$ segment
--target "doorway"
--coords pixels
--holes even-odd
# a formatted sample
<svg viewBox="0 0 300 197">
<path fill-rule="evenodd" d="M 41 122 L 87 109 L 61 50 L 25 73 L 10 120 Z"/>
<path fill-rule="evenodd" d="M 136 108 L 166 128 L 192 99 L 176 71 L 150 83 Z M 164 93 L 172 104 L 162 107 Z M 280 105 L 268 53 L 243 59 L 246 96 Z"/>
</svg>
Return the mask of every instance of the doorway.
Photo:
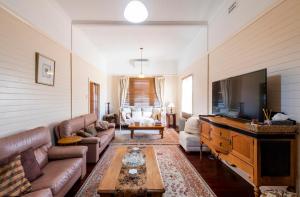
<svg viewBox="0 0 300 197">
<path fill-rule="evenodd" d="M 100 107 L 99 109 L 100 101 L 100 85 L 94 82 L 90 81 L 89 86 L 90 97 L 89 100 L 89 109 L 90 113 L 95 113 L 97 116 L 98 118 L 100 111 Z"/>
</svg>

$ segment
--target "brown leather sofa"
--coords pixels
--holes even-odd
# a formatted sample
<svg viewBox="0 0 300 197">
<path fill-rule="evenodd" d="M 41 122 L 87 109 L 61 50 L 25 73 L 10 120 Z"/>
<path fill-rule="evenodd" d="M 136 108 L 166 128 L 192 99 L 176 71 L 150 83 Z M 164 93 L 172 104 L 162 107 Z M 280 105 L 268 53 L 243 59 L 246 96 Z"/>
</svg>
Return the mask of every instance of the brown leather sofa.
<svg viewBox="0 0 300 197">
<path fill-rule="evenodd" d="M 87 162 L 90 163 L 96 163 L 99 159 L 99 155 L 107 146 L 114 137 L 115 135 L 115 128 L 114 126 L 104 131 L 102 131 L 97 133 L 97 136 L 93 137 L 89 137 L 83 138 L 79 145 L 83 145 L 88 147 L 87 158 Z M 65 137 L 73 135 L 78 131 L 93 125 L 95 126 L 97 121 L 98 121 L 96 114 L 86 114 L 72 119 L 63 121 L 61 124 L 56 127 L 55 128 L 56 137 L 59 139 Z"/>
<path fill-rule="evenodd" d="M 44 127 L 40 127 L 0 139 L 0 160 L 15 154 L 26 150 L 30 148 L 34 148 L 34 153 L 43 173 L 44 174 L 32 182 L 32 192 L 24 195 L 28 197 L 46 196 L 53 196 L 60 197 L 64 196 L 79 178 L 83 178 L 86 173 L 86 157 L 87 147 L 83 146 L 70 146 L 60 147 L 52 146 L 51 137 L 49 129 Z"/>
</svg>

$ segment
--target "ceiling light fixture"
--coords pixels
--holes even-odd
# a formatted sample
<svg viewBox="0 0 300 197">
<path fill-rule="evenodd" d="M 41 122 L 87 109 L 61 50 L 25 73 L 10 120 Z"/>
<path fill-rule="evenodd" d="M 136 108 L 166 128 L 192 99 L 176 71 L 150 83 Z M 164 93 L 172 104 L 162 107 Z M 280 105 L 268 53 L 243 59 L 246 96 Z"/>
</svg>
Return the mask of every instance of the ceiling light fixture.
<svg viewBox="0 0 300 197">
<path fill-rule="evenodd" d="M 140 23 L 146 20 L 148 16 L 148 12 L 146 7 L 145 6 L 141 1 L 133 0 L 128 3 L 124 11 L 124 15 L 125 19 L 129 21 L 129 22 L 136 23 Z"/>
<path fill-rule="evenodd" d="M 143 52 L 143 48 L 140 48 L 141 53 L 141 57 L 140 61 L 141 63 L 141 67 L 140 74 L 137 76 L 140 78 L 144 78 L 145 77 L 143 73 L 143 69 L 142 64 L 143 60 L 142 56 L 143 58 L 142 54 Z"/>
</svg>

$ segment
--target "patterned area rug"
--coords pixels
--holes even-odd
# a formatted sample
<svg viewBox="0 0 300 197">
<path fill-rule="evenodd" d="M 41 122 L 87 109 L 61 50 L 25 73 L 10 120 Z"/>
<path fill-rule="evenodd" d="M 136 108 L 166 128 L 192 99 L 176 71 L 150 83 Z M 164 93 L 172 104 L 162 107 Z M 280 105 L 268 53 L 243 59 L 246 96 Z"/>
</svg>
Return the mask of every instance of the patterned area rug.
<svg viewBox="0 0 300 197">
<path fill-rule="evenodd" d="M 153 144 L 160 145 L 164 144 L 171 145 L 175 145 L 179 144 L 179 136 L 177 132 L 173 129 L 166 128 L 164 132 L 164 136 L 162 140 L 158 130 L 138 130 L 134 131 L 134 135 L 133 139 L 131 139 L 130 134 L 130 130 L 116 130 L 116 132 L 115 139 L 110 143 L 115 144 Z"/>
<path fill-rule="evenodd" d="M 163 197 L 212 197 L 216 196 L 206 183 L 201 176 L 192 165 L 186 158 L 178 147 L 173 145 L 166 145 L 164 146 L 153 146 L 156 154 L 166 190 Z M 96 191 L 99 183 L 110 163 L 115 152 L 113 149 L 119 145 L 111 145 L 108 149 L 97 164 L 87 179 L 85 183 L 81 188 L 76 195 L 78 197 L 94 197 L 99 196 Z"/>
</svg>

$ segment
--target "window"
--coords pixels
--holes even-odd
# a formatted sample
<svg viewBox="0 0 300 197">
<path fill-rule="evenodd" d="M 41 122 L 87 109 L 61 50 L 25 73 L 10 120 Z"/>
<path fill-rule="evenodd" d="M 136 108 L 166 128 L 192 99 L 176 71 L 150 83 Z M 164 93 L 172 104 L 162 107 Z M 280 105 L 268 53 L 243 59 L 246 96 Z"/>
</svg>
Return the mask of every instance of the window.
<svg viewBox="0 0 300 197">
<path fill-rule="evenodd" d="M 130 78 L 129 81 L 129 87 L 128 94 L 126 100 L 126 105 L 135 106 L 154 106 L 158 105 L 158 101 L 157 96 L 155 90 L 155 82 L 154 78 Z"/>
<path fill-rule="evenodd" d="M 192 95 L 193 87 L 192 89 L 193 83 L 192 77 L 191 75 L 183 79 L 182 80 L 182 87 L 181 100 L 182 112 L 183 112 L 187 113 L 192 114 L 192 105 L 193 101 L 192 99 Z"/>
</svg>

